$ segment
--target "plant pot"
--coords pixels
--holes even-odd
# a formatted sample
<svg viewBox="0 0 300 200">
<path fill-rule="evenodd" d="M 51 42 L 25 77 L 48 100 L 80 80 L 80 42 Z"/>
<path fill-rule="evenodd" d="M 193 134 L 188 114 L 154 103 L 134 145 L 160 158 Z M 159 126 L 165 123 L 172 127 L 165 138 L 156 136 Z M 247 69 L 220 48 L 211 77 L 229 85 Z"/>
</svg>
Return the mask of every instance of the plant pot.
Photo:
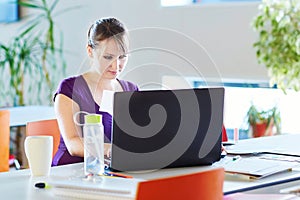
<svg viewBox="0 0 300 200">
<path fill-rule="evenodd" d="M 273 128 L 274 124 L 272 120 L 267 127 L 267 122 L 260 123 L 254 124 L 252 125 L 253 137 L 271 136 L 273 135 Z"/>
</svg>

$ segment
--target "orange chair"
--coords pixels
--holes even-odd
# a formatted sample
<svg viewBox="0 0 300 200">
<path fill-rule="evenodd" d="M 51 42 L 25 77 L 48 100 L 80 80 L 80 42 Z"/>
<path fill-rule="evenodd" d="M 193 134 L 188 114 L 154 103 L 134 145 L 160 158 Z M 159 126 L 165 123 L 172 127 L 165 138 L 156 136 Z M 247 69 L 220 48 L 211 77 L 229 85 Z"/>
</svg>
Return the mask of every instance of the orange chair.
<svg viewBox="0 0 300 200">
<path fill-rule="evenodd" d="M 224 168 L 215 168 L 215 169 L 184 175 L 165 178 L 150 180 L 151 181 L 139 182 L 137 190 L 136 200 L 164 200 L 168 199 L 177 200 L 181 200 L 185 199 L 190 200 L 199 200 L 197 199 L 206 200 L 222 200 L 223 198 Z"/>
<path fill-rule="evenodd" d="M 0 172 L 10 171 L 9 170 L 9 156 L 10 130 L 10 114 L 9 110 L 0 110 Z"/>
<path fill-rule="evenodd" d="M 52 155 L 54 156 L 58 149 L 58 148 L 60 141 L 60 133 L 57 120 L 55 119 L 51 119 L 47 120 L 43 120 L 39 121 L 28 122 L 26 126 L 26 136 L 44 135 L 48 135 L 53 136 L 53 153 Z"/>
</svg>

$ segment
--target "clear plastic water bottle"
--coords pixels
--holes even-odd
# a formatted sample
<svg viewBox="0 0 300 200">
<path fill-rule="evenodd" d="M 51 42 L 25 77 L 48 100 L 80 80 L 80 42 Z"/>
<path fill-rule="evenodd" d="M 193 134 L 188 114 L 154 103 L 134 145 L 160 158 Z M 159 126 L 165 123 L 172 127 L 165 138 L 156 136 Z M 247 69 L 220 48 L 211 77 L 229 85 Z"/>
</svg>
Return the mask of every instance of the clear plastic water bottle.
<svg viewBox="0 0 300 200">
<path fill-rule="evenodd" d="M 104 131 L 102 123 L 102 116 L 97 114 L 89 114 L 85 115 L 85 122 L 83 127 L 84 141 L 84 171 L 85 175 L 90 175 L 88 174 L 96 175 L 100 175 L 104 173 Z"/>
</svg>

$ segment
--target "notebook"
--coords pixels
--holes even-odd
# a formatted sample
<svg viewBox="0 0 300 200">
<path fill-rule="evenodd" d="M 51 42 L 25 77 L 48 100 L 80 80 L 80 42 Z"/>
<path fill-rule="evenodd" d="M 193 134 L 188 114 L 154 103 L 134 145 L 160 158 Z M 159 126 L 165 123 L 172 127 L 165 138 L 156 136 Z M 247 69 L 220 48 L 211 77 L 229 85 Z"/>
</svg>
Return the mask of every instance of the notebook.
<svg viewBox="0 0 300 200">
<path fill-rule="evenodd" d="M 232 160 L 223 165 L 225 172 L 229 175 L 233 175 L 236 177 L 250 179 L 258 179 L 266 177 L 280 172 L 289 171 L 299 163 L 282 161 L 278 160 L 266 159 L 258 157 L 246 157 L 248 158 L 243 158 L 236 160 Z M 232 158 L 228 158 L 229 160 Z"/>
<path fill-rule="evenodd" d="M 136 190 L 137 186 L 141 179 L 135 179 L 115 178 L 107 177 L 103 176 L 102 179 L 96 181 L 90 180 L 84 180 L 80 178 L 76 178 L 63 180 L 58 179 L 48 181 L 48 183 L 51 187 L 51 190 L 53 194 L 58 196 L 84 199 L 122 200 L 135 200 Z"/>
<path fill-rule="evenodd" d="M 143 200 L 166 199 L 201 199 L 205 200 L 216 199 L 221 199 L 223 195 L 224 169 L 222 168 L 215 168 L 209 170 L 186 174 L 149 180 L 145 180 L 132 178 L 132 179 L 117 178 L 101 177 L 104 179 L 97 181 L 77 179 L 55 180 L 48 182 L 51 188 L 53 194 L 62 197 L 81 199 L 126 200 Z"/>
<path fill-rule="evenodd" d="M 114 93 L 112 140 L 112 156 L 110 165 L 110 169 L 114 171 L 130 171 L 151 170 L 174 167 L 181 167 L 201 165 L 209 165 L 220 159 L 221 151 L 221 136 L 223 120 L 224 92 L 224 88 L 202 88 L 200 89 L 162 90 L 158 90 L 127 92 L 118 92 Z"/>
</svg>

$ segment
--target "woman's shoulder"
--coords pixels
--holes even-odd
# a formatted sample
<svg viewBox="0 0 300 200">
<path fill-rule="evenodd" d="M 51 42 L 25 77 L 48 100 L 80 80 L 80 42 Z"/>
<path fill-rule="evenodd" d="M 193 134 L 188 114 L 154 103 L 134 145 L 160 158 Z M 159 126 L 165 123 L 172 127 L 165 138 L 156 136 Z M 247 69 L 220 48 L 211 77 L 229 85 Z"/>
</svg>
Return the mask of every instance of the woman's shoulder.
<svg viewBox="0 0 300 200">
<path fill-rule="evenodd" d="M 71 76 L 66 78 L 61 81 L 54 95 L 54 99 L 53 97 L 54 100 L 57 94 L 63 94 L 71 98 L 75 95 L 74 94 L 78 93 L 77 90 L 82 90 L 84 87 L 82 83 L 82 81 L 83 79 L 81 75 L 77 75 L 79 76 Z M 80 89 L 75 89 L 78 88 Z"/>
<path fill-rule="evenodd" d="M 122 80 L 118 79 L 118 80 L 122 86 L 125 92 L 126 91 L 137 91 L 139 90 L 138 86 L 134 83 L 126 80 Z"/>
<path fill-rule="evenodd" d="M 81 81 L 83 77 L 81 76 L 83 75 L 78 75 L 74 76 L 70 76 L 66 78 L 61 81 L 61 84 L 68 84 L 69 86 L 69 84 L 73 85 L 76 81 Z"/>
</svg>

